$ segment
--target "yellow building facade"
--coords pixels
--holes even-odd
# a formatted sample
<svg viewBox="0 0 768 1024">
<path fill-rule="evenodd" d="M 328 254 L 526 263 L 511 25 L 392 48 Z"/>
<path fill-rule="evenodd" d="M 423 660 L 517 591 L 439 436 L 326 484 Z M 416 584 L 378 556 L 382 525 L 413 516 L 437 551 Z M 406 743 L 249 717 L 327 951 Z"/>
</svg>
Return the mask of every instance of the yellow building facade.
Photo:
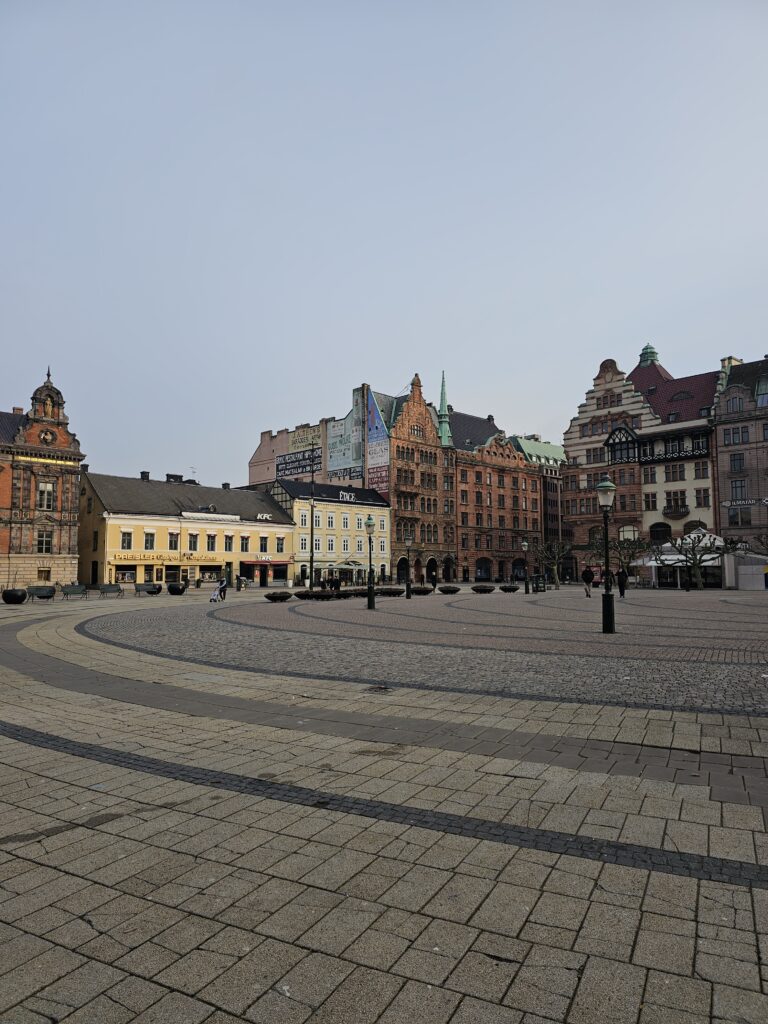
<svg viewBox="0 0 768 1024">
<path fill-rule="evenodd" d="M 153 482 L 146 473 L 140 480 L 87 473 L 81 479 L 79 542 L 79 580 L 92 584 L 117 583 L 129 586 L 140 583 L 212 582 L 225 576 L 231 583 L 239 576 L 263 586 L 287 584 L 293 577 L 293 520 L 269 495 L 258 492 L 204 487 L 175 478 Z"/>
</svg>

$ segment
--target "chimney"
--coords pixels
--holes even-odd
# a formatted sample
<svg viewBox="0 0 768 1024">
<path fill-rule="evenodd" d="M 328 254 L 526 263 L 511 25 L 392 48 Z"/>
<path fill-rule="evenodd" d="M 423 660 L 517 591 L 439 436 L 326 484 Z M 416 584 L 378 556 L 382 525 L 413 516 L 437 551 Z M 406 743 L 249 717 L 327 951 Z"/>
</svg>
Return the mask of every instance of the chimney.
<svg viewBox="0 0 768 1024">
<path fill-rule="evenodd" d="M 14 406 L 12 409 L 12 413 L 18 415 L 23 415 L 24 409 L 23 411 L 23 407 Z"/>
<path fill-rule="evenodd" d="M 86 474 L 89 470 L 89 464 L 87 463 L 81 463 L 80 468 L 80 472 L 86 472 Z"/>
<path fill-rule="evenodd" d="M 222 489 L 225 490 L 229 490 L 230 488 L 230 483 L 228 482 L 223 482 L 222 485 Z"/>
<path fill-rule="evenodd" d="M 166 473 L 166 482 L 171 483 L 181 483 L 183 479 L 182 475 L 178 474 Z"/>
<path fill-rule="evenodd" d="M 489 423 L 493 422 L 493 414 L 489 414 L 487 417 L 487 420 Z"/>
<path fill-rule="evenodd" d="M 149 481 L 150 477 L 150 475 L 149 471 L 140 471 L 140 479 L 143 481 Z"/>
</svg>

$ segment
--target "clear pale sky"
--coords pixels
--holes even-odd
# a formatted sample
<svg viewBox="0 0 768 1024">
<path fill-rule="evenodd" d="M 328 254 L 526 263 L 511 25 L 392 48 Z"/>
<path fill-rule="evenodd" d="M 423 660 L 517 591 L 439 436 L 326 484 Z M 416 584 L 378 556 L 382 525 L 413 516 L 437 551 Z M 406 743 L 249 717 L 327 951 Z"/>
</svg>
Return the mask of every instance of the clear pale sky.
<svg viewBox="0 0 768 1024">
<path fill-rule="evenodd" d="M 357 383 L 398 394 L 419 370 L 427 396 L 437 402 L 442 368 L 456 409 L 494 417 L 507 431 L 537 432 L 558 441 L 605 356 L 629 371 L 648 340 L 675 375 L 713 370 L 727 353 L 754 360 L 767 352 L 768 3 L 763 0 L 498 0 L 273 0 L 1 0 L 0 5 L 0 409 L 28 403 L 49 362 L 92 470 L 119 474 L 192 472 L 205 483 L 243 483 L 260 431 L 347 413 Z"/>
</svg>

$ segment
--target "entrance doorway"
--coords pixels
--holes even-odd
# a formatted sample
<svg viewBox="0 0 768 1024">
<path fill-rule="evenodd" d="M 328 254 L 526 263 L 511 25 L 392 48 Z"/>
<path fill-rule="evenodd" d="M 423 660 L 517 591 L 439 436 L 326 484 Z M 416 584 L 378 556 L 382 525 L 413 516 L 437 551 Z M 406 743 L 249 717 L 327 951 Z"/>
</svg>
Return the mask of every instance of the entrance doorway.
<svg viewBox="0 0 768 1024">
<path fill-rule="evenodd" d="M 426 582 L 430 585 L 437 582 L 437 574 L 438 566 L 436 558 L 430 558 L 427 563 Z"/>
<path fill-rule="evenodd" d="M 443 566 L 443 578 L 444 582 L 450 582 L 454 579 L 453 562 L 452 558 L 449 556 L 444 559 Z"/>
<path fill-rule="evenodd" d="M 91 562 L 91 576 L 90 581 L 92 585 L 96 585 L 99 583 L 98 574 L 98 561 L 95 560 Z"/>
<path fill-rule="evenodd" d="M 483 557 L 476 560 L 476 566 L 475 577 L 477 581 L 490 581 L 491 577 L 491 560 Z"/>
<path fill-rule="evenodd" d="M 267 566 L 258 566 L 259 580 L 259 587 L 268 587 L 268 575 L 269 571 Z"/>
<path fill-rule="evenodd" d="M 408 562 L 407 558 L 403 557 L 398 560 L 396 571 L 398 583 L 405 583 L 408 577 Z"/>
</svg>

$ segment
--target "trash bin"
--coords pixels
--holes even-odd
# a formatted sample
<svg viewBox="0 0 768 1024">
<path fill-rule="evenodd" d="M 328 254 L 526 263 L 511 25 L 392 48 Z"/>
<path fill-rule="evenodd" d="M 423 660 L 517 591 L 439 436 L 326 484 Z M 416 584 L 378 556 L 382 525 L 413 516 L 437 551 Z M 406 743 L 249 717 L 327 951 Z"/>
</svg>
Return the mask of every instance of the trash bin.
<svg viewBox="0 0 768 1024">
<path fill-rule="evenodd" d="M 242 589 L 242 581 L 240 577 L 238 577 L 240 576 L 236 577 L 236 592 L 240 592 Z"/>
</svg>

